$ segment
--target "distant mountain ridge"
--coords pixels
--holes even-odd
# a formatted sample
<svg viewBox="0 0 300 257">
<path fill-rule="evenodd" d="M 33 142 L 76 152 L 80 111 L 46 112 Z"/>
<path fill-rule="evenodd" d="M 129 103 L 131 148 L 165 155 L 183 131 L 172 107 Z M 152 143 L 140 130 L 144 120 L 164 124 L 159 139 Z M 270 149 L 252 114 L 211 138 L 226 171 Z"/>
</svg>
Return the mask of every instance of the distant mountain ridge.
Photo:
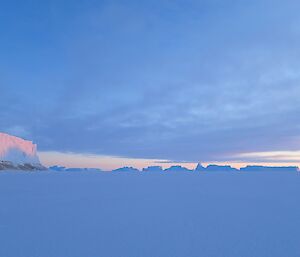
<svg viewBox="0 0 300 257">
<path fill-rule="evenodd" d="M 58 172 L 64 171 L 69 172 L 73 172 L 90 171 L 98 171 L 96 172 L 102 171 L 101 169 L 93 168 L 67 168 L 63 166 L 52 166 L 48 168 L 50 169 L 48 170 L 56 171 L 60 171 Z"/>
<path fill-rule="evenodd" d="M 241 169 L 234 168 L 229 165 L 219 165 L 211 164 L 206 167 L 202 166 L 199 162 L 195 169 L 189 169 L 185 167 L 179 165 L 175 165 L 168 168 L 164 169 L 160 166 L 151 166 L 144 168 L 140 170 L 136 168 L 127 166 L 115 169 L 111 171 L 105 171 L 103 172 L 124 173 L 176 173 L 180 172 L 191 173 L 203 173 L 224 172 L 228 173 L 247 172 L 270 172 L 274 171 L 291 172 L 299 172 L 299 168 L 296 166 L 281 166 L 277 167 L 261 166 L 248 166 L 240 168 Z M 59 172 L 63 172 L 86 171 L 102 171 L 104 170 L 93 168 L 69 168 L 58 166 L 52 166 L 48 170 Z"/>
</svg>

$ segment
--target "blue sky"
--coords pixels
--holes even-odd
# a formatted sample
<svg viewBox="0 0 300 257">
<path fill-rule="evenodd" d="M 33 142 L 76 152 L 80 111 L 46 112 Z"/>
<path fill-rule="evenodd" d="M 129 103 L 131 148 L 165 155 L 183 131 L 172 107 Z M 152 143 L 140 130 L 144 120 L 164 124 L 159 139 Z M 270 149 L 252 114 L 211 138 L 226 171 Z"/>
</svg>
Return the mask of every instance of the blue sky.
<svg viewBox="0 0 300 257">
<path fill-rule="evenodd" d="M 1 1 L 0 16 L 0 87 L 1 91 L 0 112 L 0 131 L 6 132 L 33 140 L 37 143 L 45 161 L 52 154 L 48 164 L 60 162 L 59 154 L 72 153 L 76 156 L 116 156 L 133 160 L 137 158 L 148 160 L 155 159 L 182 162 L 277 162 L 295 163 L 298 159 L 299 142 L 300 78 L 300 34 L 299 1 L 270 1 L 266 0 L 242 1 L 188 1 L 78 1 L 12 1 Z"/>
</svg>

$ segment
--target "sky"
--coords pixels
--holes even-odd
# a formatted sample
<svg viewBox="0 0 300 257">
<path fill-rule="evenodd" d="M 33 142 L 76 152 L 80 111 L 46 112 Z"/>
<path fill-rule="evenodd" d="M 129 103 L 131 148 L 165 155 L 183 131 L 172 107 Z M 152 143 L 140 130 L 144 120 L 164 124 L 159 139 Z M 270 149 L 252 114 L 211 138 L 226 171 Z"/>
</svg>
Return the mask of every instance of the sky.
<svg viewBox="0 0 300 257">
<path fill-rule="evenodd" d="M 83 0 L 48 0 L 40 1 L 2 0 L 0 11 L 0 131 L 32 140 L 37 144 L 42 161 L 48 165 L 115 167 L 125 164 L 136 166 L 158 163 L 181 163 L 192 166 L 197 162 L 239 165 L 247 163 L 266 163 L 274 165 L 299 164 L 300 156 L 300 50 L 300 32 L 299 1 L 255 0 L 251 1 L 233 0 L 158 0 L 148 1 L 126 0 L 95 1 Z"/>
</svg>

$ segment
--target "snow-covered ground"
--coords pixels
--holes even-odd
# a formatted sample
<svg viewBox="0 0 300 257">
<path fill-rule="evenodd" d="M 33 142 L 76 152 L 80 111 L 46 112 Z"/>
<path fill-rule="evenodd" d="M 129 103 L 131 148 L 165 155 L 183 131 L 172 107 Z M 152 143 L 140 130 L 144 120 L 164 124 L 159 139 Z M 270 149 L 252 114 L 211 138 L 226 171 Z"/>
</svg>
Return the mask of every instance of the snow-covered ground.
<svg viewBox="0 0 300 257">
<path fill-rule="evenodd" d="M 0 256 L 7 257 L 222 257 L 300 257 L 300 174 L 289 172 L 205 173 L 149 173 L 57 172 L 0 172 Z"/>
</svg>

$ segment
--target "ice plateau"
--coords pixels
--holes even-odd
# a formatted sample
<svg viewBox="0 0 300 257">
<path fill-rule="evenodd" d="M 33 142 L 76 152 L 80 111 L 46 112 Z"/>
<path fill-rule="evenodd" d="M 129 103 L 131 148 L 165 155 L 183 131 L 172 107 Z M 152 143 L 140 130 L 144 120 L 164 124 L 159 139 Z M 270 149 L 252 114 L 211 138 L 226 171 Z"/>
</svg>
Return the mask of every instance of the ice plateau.
<svg viewBox="0 0 300 257">
<path fill-rule="evenodd" d="M 9 169 L 12 170 L 18 169 L 16 170 L 40 170 L 45 169 L 41 164 L 37 155 L 37 145 L 31 142 L 15 136 L 12 136 L 8 134 L 0 132 L 0 170 L 5 170 Z"/>
</svg>

